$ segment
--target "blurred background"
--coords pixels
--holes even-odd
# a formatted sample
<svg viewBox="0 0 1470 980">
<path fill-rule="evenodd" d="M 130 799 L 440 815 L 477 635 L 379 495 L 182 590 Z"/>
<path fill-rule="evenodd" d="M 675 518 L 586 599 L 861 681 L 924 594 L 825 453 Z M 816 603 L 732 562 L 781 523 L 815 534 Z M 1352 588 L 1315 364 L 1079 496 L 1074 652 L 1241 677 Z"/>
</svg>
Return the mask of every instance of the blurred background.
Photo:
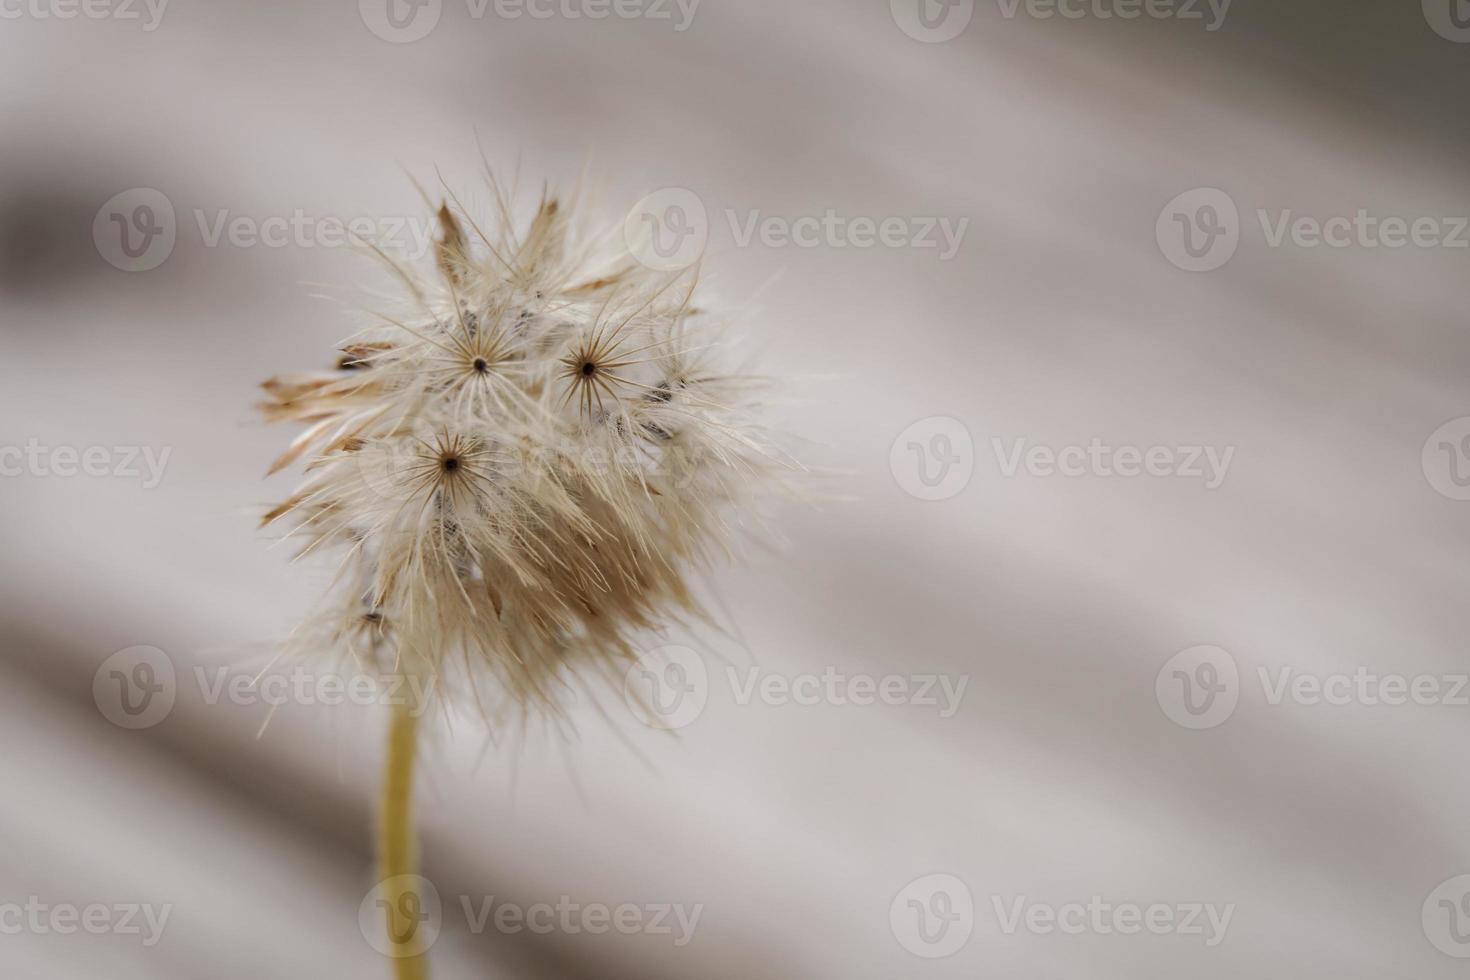
<svg viewBox="0 0 1470 980">
<path fill-rule="evenodd" d="M 288 435 L 253 418 L 256 382 L 279 371 L 325 367 L 357 321 L 321 297 L 382 280 L 332 229 L 356 218 L 412 253 L 443 185 L 484 203 L 481 155 L 528 191 L 572 184 L 590 160 L 603 218 L 617 225 L 638 201 L 676 201 L 704 247 L 714 296 L 739 311 L 769 370 L 803 378 L 791 422 L 851 500 L 783 512 L 784 545 L 714 576 L 733 635 L 650 638 L 697 651 L 703 705 L 668 732 L 580 707 L 576 735 L 437 727 L 419 787 L 425 869 L 443 901 L 431 958 L 435 977 L 1461 978 L 1470 955 L 1469 692 L 1470 339 L 1465 331 L 1470 4 L 1120 0 L 619 0 L 276 2 L 0 0 L 0 740 L 0 974 L 25 980 L 388 976 L 357 915 L 373 884 L 371 824 L 384 710 L 219 692 L 221 679 L 253 676 L 326 579 L 254 530 L 255 515 L 291 483 L 261 475 Z M 570 909 L 536 931 L 493 910 Z M 117 675 L 163 693 L 118 710 Z"/>
</svg>

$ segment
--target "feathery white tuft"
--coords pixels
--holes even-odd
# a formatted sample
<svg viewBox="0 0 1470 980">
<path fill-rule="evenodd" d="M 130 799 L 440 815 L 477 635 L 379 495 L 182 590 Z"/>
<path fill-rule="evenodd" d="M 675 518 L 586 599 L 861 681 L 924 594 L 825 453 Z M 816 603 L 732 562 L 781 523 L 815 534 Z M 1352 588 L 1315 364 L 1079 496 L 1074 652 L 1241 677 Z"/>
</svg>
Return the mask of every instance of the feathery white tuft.
<svg viewBox="0 0 1470 980">
<path fill-rule="evenodd" d="M 441 207 L 433 271 L 423 277 L 393 262 L 407 293 L 404 309 L 347 341 L 335 372 L 276 377 L 264 383 L 266 418 L 307 424 L 270 472 L 307 458 L 305 481 L 262 520 L 289 524 L 304 554 L 336 551 L 342 564 L 325 610 L 292 640 L 297 653 L 349 655 L 369 670 L 421 676 L 442 698 L 470 700 L 489 716 L 506 709 L 559 708 L 561 692 L 581 668 L 618 680 L 637 655 L 637 634 L 701 616 L 688 576 L 709 563 L 793 464 L 758 420 L 770 381 L 724 368 L 718 328 L 695 303 L 700 271 L 659 272 L 607 244 L 617 236 L 578 241 L 567 209 L 545 194 L 524 233 L 516 235 L 509 207 L 497 186 L 497 232 L 488 236 L 466 215 Z"/>
</svg>

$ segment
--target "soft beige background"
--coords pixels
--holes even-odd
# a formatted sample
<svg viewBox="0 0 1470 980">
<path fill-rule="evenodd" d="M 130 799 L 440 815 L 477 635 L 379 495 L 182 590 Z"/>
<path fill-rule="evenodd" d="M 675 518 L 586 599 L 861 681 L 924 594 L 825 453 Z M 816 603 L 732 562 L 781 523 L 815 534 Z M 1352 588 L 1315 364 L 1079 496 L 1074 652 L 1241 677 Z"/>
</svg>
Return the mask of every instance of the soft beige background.
<svg viewBox="0 0 1470 980">
<path fill-rule="evenodd" d="M 653 188 L 692 188 L 710 208 L 717 293 L 735 305 L 760 299 L 748 325 L 771 367 L 808 378 L 795 419 L 821 463 L 850 471 L 851 502 L 784 514 L 789 547 L 716 577 L 741 633 L 709 649 L 778 672 L 964 674 L 970 686 L 954 718 L 920 706 L 741 706 L 717 683 L 707 712 L 676 740 L 624 723 L 632 748 L 587 718 L 578 741 L 538 734 L 487 750 L 471 724 L 441 736 L 421 793 L 427 870 L 446 896 L 703 905 L 694 942 L 676 949 L 665 935 L 468 935 L 456 914 L 433 952 L 437 977 L 1452 978 L 1466 967 L 1429 945 L 1419 909 L 1435 886 L 1470 869 L 1470 708 L 1268 705 L 1256 669 L 1441 675 L 1467 671 L 1469 505 L 1435 493 L 1419 463 L 1429 433 L 1470 410 L 1465 250 L 1267 248 L 1255 209 L 1314 215 L 1465 215 L 1469 49 L 1431 32 L 1416 3 L 1238 0 L 1218 33 L 1191 22 L 1009 19 L 986 1 L 957 40 L 928 45 L 904 36 L 882 0 L 703 0 L 687 32 L 665 21 L 475 20 L 454 0 L 425 40 L 391 45 L 371 34 L 351 2 L 171 3 L 155 32 L 124 21 L 0 20 L 0 444 L 171 446 L 165 482 L 23 476 L 1 479 L 0 902 L 162 902 L 175 907 L 163 942 L 149 951 L 127 936 L 0 935 L 0 975 L 29 979 L 385 976 L 354 915 L 371 881 L 370 807 L 380 720 L 374 712 L 284 707 L 260 739 L 264 708 L 208 704 L 186 683 L 168 720 L 141 733 L 112 727 L 92 702 L 92 673 L 112 651 L 150 643 L 191 668 L 259 657 L 320 583 L 253 532 L 251 509 L 287 486 L 259 476 L 285 436 L 252 420 L 253 384 L 273 371 L 322 364 L 351 323 L 310 284 L 372 281 L 371 269 L 343 250 L 205 247 L 193 215 L 419 215 L 409 175 L 478 191 L 476 132 L 494 164 L 565 184 L 592 158 L 610 217 Z M 1002 478 L 989 451 L 991 438 L 1049 444 L 1235 446 L 1226 484 L 1210 493 L 1190 479 Z M 990 899 L 1206 902 L 1236 906 L 1227 938 L 998 934 Z M 962 252 L 736 247 L 723 214 L 941 216 L 970 221 Z M 911 422 L 939 414 L 964 421 L 980 454 L 972 483 L 952 500 L 925 503 L 905 494 L 888 468 L 890 445 Z M 1240 250 L 1220 271 L 1191 275 L 1165 261 L 1153 232 L 1166 201 L 1200 185 L 1227 190 L 1244 216 Z M 1244 679 L 1235 716 L 1206 732 L 1176 727 L 1155 703 L 1154 676 L 1175 652 L 1209 642 L 1231 651 Z M 102 202 L 133 186 L 161 189 L 179 212 L 179 244 L 158 270 L 125 274 L 102 262 L 90 232 Z M 956 875 L 978 905 L 974 936 L 947 960 L 912 956 L 890 930 L 889 902 L 917 876 Z"/>
</svg>

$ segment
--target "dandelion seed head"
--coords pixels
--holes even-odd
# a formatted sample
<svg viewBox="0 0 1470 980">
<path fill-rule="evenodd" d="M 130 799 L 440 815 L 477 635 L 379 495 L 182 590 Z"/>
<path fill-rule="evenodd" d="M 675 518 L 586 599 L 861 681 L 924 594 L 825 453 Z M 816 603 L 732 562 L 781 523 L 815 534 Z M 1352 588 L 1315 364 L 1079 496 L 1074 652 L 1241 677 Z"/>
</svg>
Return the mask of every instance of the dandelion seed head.
<svg viewBox="0 0 1470 980">
<path fill-rule="evenodd" d="M 798 468 L 761 421 L 772 383 L 732 367 L 721 325 L 694 302 L 702 278 L 698 267 L 671 273 L 643 267 L 608 234 L 585 236 L 572 224 L 576 209 L 543 194 L 528 224 L 517 228 L 505 195 L 495 186 L 495 221 L 486 223 L 442 206 L 432 269 L 416 271 L 387 258 L 405 294 L 401 308 L 377 313 L 373 324 L 340 346 L 334 371 L 277 376 L 265 382 L 264 417 L 305 426 L 270 470 L 303 464 L 302 483 L 262 519 L 296 543 L 297 556 L 337 561 L 335 581 L 321 609 L 294 640 L 304 655 L 321 646 L 384 670 L 425 675 L 438 696 L 474 705 L 487 714 L 543 708 L 559 712 L 563 690 L 590 674 L 616 681 L 637 656 L 640 634 L 703 619 L 692 577 L 728 551 L 737 529 L 759 520 L 759 506 Z"/>
</svg>

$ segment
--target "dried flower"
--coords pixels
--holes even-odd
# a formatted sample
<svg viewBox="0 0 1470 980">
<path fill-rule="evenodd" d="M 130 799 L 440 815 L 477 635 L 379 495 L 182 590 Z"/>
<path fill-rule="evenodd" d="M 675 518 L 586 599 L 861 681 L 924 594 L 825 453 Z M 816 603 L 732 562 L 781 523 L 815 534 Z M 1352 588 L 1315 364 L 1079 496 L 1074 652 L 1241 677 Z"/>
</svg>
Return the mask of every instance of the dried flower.
<svg viewBox="0 0 1470 980">
<path fill-rule="evenodd" d="M 263 521 L 289 523 L 303 555 L 335 549 L 343 558 L 326 608 L 293 641 L 304 653 L 328 648 L 378 671 L 424 675 L 439 694 L 468 698 L 490 716 L 505 708 L 558 708 L 558 694 L 583 669 L 617 679 L 635 658 L 637 633 L 702 615 L 688 577 L 718 553 L 758 500 L 792 465 L 758 420 L 768 381 L 722 367 L 719 331 L 695 302 L 698 268 L 668 274 L 641 265 L 609 235 L 580 240 L 566 208 L 544 193 L 525 233 L 516 235 L 507 197 L 495 186 L 496 233 L 487 236 L 462 208 L 440 207 L 434 273 L 422 277 L 387 257 L 406 290 L 405 309 L 375 314 L 376 324 L 344 343 L 334 372 L 276 377 L 264 383 L 266 418 L 307 424 L 270 472 L 306 457 L 306 480 Z"/>
</svg>

